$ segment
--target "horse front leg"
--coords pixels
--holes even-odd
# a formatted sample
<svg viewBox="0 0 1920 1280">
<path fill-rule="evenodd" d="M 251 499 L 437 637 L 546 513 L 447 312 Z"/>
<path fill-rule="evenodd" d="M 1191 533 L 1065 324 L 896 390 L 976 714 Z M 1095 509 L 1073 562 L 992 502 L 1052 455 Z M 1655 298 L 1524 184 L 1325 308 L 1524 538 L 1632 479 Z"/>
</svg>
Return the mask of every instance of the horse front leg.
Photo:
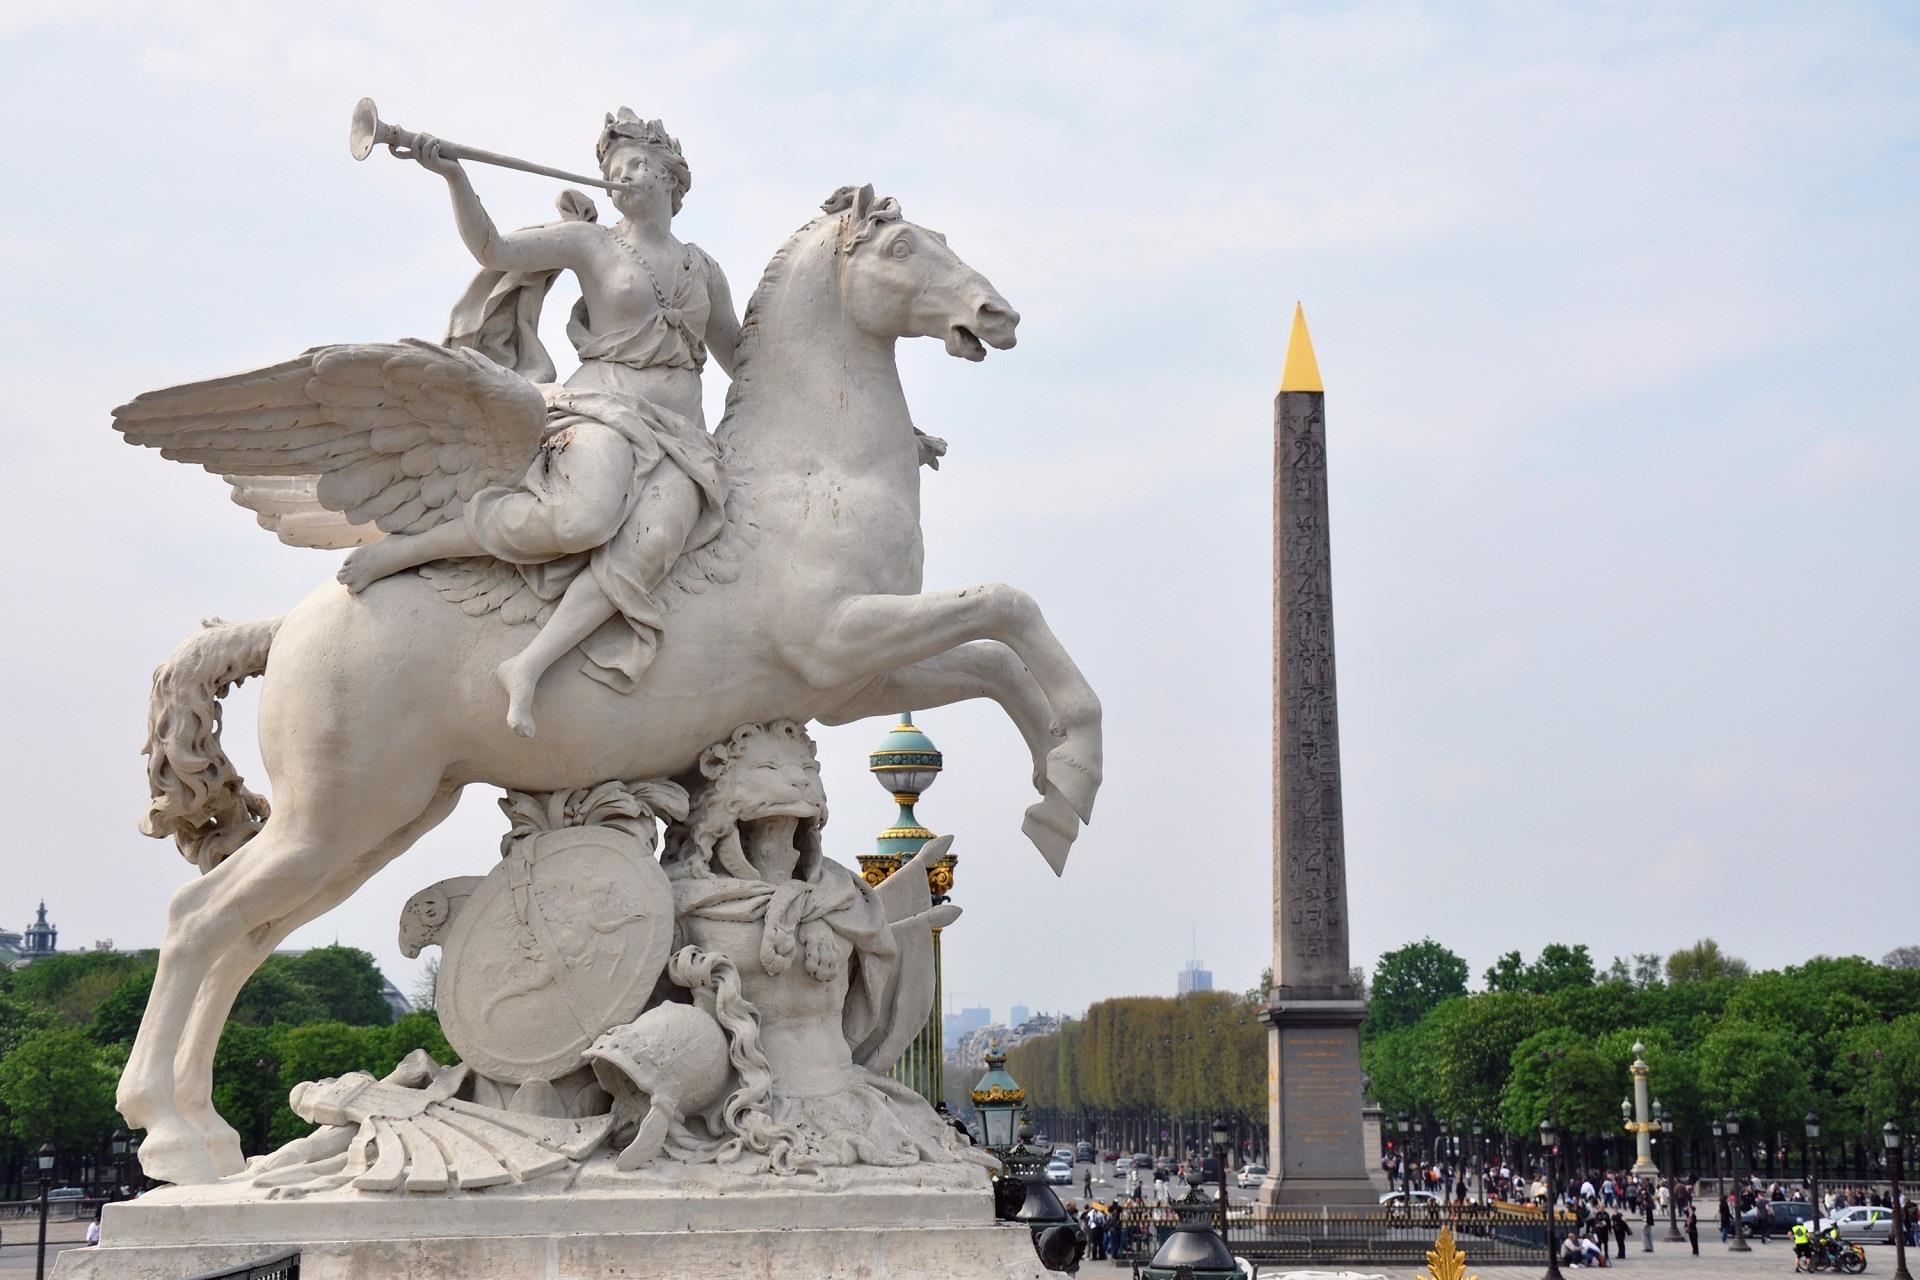
<svg viewBox="0 0 1920 1280">
<path fill-rule="evenodd" d="M 854 697 L 815 717 L 823 724 L 840 725 L 872 716 L 891 715 L 981 698 L 995 700 L 1019 731 L 1033 758 L 1033 786 L 1044 794 L 1047 754 L 1057 743 L 1050 729 L 1052 714 L 1048 700 L 1031 673 L 1012 650 L 998 641 L 975 641 L 890 673 L 864 685 Z"/>
<path fill-rule="evenodd" d="M 1097 697 L 1028 594 L 1000 583 L 917 595 L 866 595 L 847 598 L 832 609 L 818 632 L 790 644 L 786 655 L 799 673 L 817 688 L 844 687 L 918 663 L 974 640 L 996 640 L 1015 652 L 1045 695 L 1050 713 L 1047 731 L 1053 743 L 1044 756 L 1042 800 L 1027 809 L 1022 831 L 1059 874 L 1082 822 L 1088 821 L 1102 777 L 1101 707 Z"/>
</svg>

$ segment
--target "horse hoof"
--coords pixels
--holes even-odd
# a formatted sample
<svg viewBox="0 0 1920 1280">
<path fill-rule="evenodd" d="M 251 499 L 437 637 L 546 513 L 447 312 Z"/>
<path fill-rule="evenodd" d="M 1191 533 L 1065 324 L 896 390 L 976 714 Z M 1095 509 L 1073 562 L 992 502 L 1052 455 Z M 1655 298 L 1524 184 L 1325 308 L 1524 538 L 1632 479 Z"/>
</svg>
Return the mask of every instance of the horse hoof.
<svg viewBox="0 0 1920 1280">
<path fill-rule="evenodd" d="M 1091 767 L 1064 745 L 1049 753 L 1046 764 L 1046 780 L 1049 790 L 1057 793 L 1071 805 L 1080 822 L 1090 824 L 1095 799 L 1102 780 L 1097 760 Z"/>
<path fill-rule="evenodd" d="M 1057 876 L 1063 874 L 1066 861 L 1078 831 L 1079 823 L 1071 805 L 1056 791 L 1049 791 L 1045 798 L 1027 809 L 1022 826 L 1023 833 L 1042 855 Z"/>
<path fill-rule="evenodd" d="M 138 1150 L 137 1157 L 143 1172 L 150 1179 L 175 1185 L 194 1185 L 218 1182 L 222 1175 L 210 1155 L 206 1139 L 197 1129 L 183 1125 L 183 1132 L 166 1128 L 149 1130 Z"/>
</svg>

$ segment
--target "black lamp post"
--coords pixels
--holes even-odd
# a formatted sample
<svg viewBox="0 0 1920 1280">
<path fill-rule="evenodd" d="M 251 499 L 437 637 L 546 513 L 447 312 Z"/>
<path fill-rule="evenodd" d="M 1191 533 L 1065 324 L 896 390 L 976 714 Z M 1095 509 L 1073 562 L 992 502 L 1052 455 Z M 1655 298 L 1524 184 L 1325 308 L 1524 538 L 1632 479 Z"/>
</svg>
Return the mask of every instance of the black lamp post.
<svg viewBox="0 0 1920 1280">
<path fill-rule="evenodd" d="M 1673 1138 L 1674 1124 L 1671 1111 L 1656 1101 L 1655 1110 L 1662 1133 L 1668 1187 L 1669 1217 L 1668 1242 L 1682 1242 L 1685 1238 L 1679 1227 L 1677 1212 L 1678 1190 Z"/>
<path fill-rule="evenodd" d="M 1554 1154 L 1557 1132 L 1554 1117 L 1550 1116 L 1540 1124 L 1540 1136 L 1546 1155 L 1547 1187 L 1547 1200 L 1544 1211 L 1546 1245 L 1548 1262 L 1546 1280 L 1563 1280 L 1558 1261 L 1557 1223 L 1556 1206 L 1558 1191 Z"/>
<path fill-rule="evenodd" d="M 1486 1186 L 1487 1158 L 1484 1140 L 1484 1127 L 1482 1122 L 1477 1119 L 1472 1122 L 1471 1129 L 1473 1137 L 1473 1145 L 1478 1166 L 1477 1178 L 1478 1202 L 1484 1208 L 1487 1203 Z"/>
<path fill-rule="evenodd" d="M 1223 1118 L 1217 1118 L 1212 1122 L 1211 1139 L 1215 1158 L 1218 1192 L 1218 1232 L 1224 1242 L 1228 1238 L 1228 1188 L 1226 1170 L 1226 1153 L 1231 1134 L 1228 1122 Z"/>
<path fill-rule="evenodd" d="M 113 1198 L 117 1198 L 121 1189 L 127 1185 L 126 1161 L 129 1149 L 130 1135 L 124 1127 L 117 1127 L 110 1138 L 110 1146 L 114 1161 L 114 1170 L 115 1186 Z"/>
<path fill-rule="evenodd" d="M 1729 1209 L 1732 1218 L 1733 1234 L 1728 1246 L 1731 1252 L 1750 1252 L 1750 1246 L 1746 1239 L 1740 1193 L 1740 1180 L 1738 1165 L 1740 1118 L 1737 1112 L 1730 1109 L 1722 1119 L 1728 1139 L 1728 1158 L 1730 1178 L 1734 1185 L 1733 1197 Z"/>
<path fill-rule="evenodd" d="M 50 1140 L 42 1144 L 36 1156 L 38 1176 L 38 1237 L 35 1280 L 45 1280 L 45 1262 L 49 1208 L 49 1188 L 57 1150 Z"/>
<path fill-rule="evenodd" d="M 1892 1196 L 1893 1222 L 1892 1238 L 1896 1248 L 1896 1264 L 1892 1280 L 1912 1280 L 1907 1268 L 1905 1246 L 1907 1228 L 1906 1211 L 1901 1199 L 1902 1161 L 1902 1132 L 1897 1122 L 1889 1119 L 1882 1129 L 1883 1142 L 1887 1153 Z"/>
<path fill-rule="evenodd" d="M 1813 1218 L 1813 1230 L 1815 1235 L 1819 1235 L 1822 1206 L 1818 1183 L 1818 1164 L 1817 1143 L 1821 1129 L 1821 1119 L 1818 1113 L 1810 1110 L 1804 1118 L 1804 1129 L 1807 1140 L 1807 1160 Z"/>
<path fill-rule="evenodd" d="M 1402 1186 L 1402 1206 L 1410 1216 L 1411 1210 L 1410 1156 L 1412 1140 L 1412 1121 L 1408 1113 L 1403 1111 L 1399 1114 L 1398 1127 L 1401 1148 L 1400 1157 L 1400 1167 Z"/>
</svg>

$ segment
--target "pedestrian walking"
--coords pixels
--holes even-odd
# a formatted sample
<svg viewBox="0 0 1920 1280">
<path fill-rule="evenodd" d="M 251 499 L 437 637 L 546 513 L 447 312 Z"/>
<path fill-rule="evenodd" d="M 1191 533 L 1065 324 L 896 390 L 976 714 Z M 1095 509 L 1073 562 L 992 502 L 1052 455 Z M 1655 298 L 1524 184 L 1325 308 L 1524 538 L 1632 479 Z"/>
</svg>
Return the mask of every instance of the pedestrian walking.
<svg viewBox="0 0 1920 1280">
<path fill-rule="evenodd" d="M 1626 1219 L 1617 1206 L 1609 1215 L 1603 1215 L 1601 1220 L 1603 1233 L 1609 1225 L 1617 1245 L 1617 1257 L 1621 1260 L 1626 1259 L 1626 1243 L 1629 1231 Z"/>
<path fill-rule="evenodd" d="M 1685 1210 L 1685 1233 L 1690 1244 L 1692 1254 L 1697 1257 L 1699 1253 L 1698 1222 L 1697 1213 L 1693 1204 L 1689 1201 Z"/>
<path fill-rule="evenodd" d="M 1655 1198 L 1644 1189 L 1641 1196 L 1643 1231 L 1642 1229 L 1643 1252 L 1650 1253 L 1654 1252 L 1653 1237 L 1655 1218 Z"/>
</svg>

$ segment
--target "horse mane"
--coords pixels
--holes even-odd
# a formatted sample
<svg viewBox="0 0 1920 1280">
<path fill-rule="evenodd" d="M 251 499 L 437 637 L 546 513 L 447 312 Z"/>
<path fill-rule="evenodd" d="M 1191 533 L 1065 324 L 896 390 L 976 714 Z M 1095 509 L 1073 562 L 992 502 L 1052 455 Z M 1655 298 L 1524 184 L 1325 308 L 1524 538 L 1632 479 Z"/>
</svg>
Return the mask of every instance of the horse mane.
<svg viewBox="0 0 1920 1280">
<path fill-rule="evenodd" d="M 772 256 L 742 313 L 736 345 L 735 365 L 720 424 L 715 429 L 716 438 L 724 440 L 724 436 L 751 384 L 754 363 L 762 344 L 762 322 L 771 299 L 787 282 L 803 242 L 810 232 L 814 232 L 831 215 L 823 214 L 811 219 L 788 237 Z"/>
</svg>

